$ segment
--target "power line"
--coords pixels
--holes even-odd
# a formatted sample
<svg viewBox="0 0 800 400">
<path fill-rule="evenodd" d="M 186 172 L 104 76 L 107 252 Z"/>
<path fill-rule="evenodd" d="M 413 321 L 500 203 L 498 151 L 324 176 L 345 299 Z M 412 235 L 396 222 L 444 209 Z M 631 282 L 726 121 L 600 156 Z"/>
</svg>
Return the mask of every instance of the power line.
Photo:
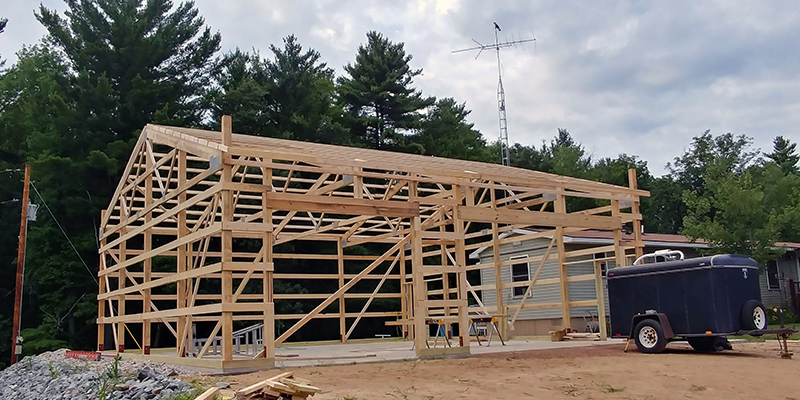
<svg viewBox="0 0 800 400">
<path fill-rule="evenodd" d="M 59 228 L 82 263 L 98 287 L 99 283 L 95 276 L 92 272 L 88 265 L 84 260 L 64 229 L 59 222 L 49 207 L 45 200 L 36 187 L 32 181 L 31 186 L 39 197 L 56 224 Z"/>
</svg>

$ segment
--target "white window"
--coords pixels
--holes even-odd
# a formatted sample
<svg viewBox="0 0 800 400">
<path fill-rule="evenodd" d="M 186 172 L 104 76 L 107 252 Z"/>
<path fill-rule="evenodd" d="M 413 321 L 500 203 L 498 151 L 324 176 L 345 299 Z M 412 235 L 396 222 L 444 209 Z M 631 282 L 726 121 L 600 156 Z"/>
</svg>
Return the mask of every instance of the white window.
<svg viewBox="0 0 800 400">
<path fill-rule="evenodd" d="M 775 261 L 768 261 L 766 267 L 766 276 L 768 288 L 770 290 L 780 290 L 780 283 L 777 262 Z"/>
<path fill-rule="evenodd" d="M 512 282 L 522 282 L 530 280 L 530 268 L 528 262 L 519 262 L 511 265 L 511 278 Z M 524 295 L 527 289 L 526 285 L 521 287 L 513 287 L 512 292 L 514 297 L 519 297 Z M 521 259 L 528 258 L 528 255 L 521 256 L 511 257 L 512 260 L 516 258 Z"/>
</svg>

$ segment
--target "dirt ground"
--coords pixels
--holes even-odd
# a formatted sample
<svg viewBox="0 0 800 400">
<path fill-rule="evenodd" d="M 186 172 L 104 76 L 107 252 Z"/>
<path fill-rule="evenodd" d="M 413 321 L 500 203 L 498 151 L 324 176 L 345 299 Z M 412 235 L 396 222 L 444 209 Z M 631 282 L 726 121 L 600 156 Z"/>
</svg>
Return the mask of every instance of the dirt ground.
<svg viewBox="0 0 800 400">
<path fill-rule="evenodd" d="M 312 398 L 316 400 L 335 399 L 361 400 L 384 399 L 568 399 L 572 398 L 591 399 L 779 399 L 783 400 L 800 399 L 800 359 L 785 360 L 779 358 L 777 341 L 762 343 L 734 343 L 734 350 L 713 354 L 700 354 L 681 344 L 671 344 L 664 354 L 652 355 L 641 354 L 634 350 L 624 353 L 622 345 L 611 345 L 551 350 L 538 350 L 514 353 L 500 353 L 466 358 L 301 368 L 292 369 L 296 376 L 310 380 L 325 391 Z M 270 370 L 225 378 L 235 390 L 275 375 L 280 371 Z M 792 343 L 789 348 L 797 352 L 800 344 Z"/>
</svg>

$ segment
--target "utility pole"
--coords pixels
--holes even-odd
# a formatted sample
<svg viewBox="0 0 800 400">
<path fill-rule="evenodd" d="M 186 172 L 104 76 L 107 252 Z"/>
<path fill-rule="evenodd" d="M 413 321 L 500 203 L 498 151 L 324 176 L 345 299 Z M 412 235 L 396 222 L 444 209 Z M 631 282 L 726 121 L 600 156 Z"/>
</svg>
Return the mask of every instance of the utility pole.
<svg viewBox="0 0 800 400">
<path fill-rule="evenodd" d="M 20 345 L 19 349 L 21 354 L 21 343 L 17 343 L 20 330 L 21 306 L 25 254 L 26 234 L 27 230 L 28 210 L 30 175 L 30 164 L 25 164 L 23 195 L 21 203 L 21 215 L 19 237 L 19 242 L 17 264 L 14 312 L 13 318 L 12 335 L 12 341 L 11 364 L 17 363 L 17 356 L 18 344 Z"/>
<path fill-rule="evenodd" d="M 501 30 L 498 24 L 495 21 L 494 25 L 495 43 L 488 45 L 483 45 L 473 39 L 479 46 L 475 47 L 451 51 L 454 53 L 477 50 L 476 60 L 483 50 L 496 50 L 497 55 L 498 77 L 498 84 L 497 95 L 500 133 L 499 138 L 501 153 L 501 164 L 505 166 L 510 166 L 509 146 L 508 141 L 507 116 L 506 110 L 505 93 L 502 80 L 502 65 L 500 59 L 500 49 L 513 46 L 527 42 L 535 42 L 535 38 L 522 40 L 514 40 L 500 43 L 498 34 Z"/>
</svg>

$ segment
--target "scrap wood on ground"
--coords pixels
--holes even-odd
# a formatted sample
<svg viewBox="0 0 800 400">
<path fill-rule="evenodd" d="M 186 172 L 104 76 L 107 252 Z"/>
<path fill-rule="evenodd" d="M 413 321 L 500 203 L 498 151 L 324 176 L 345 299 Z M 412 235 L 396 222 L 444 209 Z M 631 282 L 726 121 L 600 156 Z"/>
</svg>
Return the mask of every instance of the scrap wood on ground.
<svg viewBox="0 0 800 400">
<path fill-rule="evenodd" d="M 312 385 L 310 381 L 298 378 L 294 378 L 292 372 L 285 372 L 236 391 L 236 399 L 268 399 L 272 400 L 285 399 L 305 399 L 321 392 L 321 389 Z"/>
</svg>

